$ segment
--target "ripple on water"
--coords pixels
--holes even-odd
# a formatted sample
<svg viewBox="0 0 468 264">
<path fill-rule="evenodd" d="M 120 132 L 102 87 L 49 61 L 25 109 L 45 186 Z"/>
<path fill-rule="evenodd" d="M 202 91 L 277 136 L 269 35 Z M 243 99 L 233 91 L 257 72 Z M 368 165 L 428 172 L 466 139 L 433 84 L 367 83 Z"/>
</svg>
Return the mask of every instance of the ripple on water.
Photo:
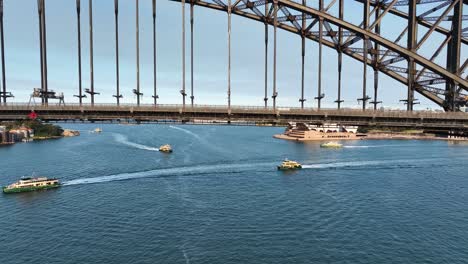
<svg viewBox="0 0 468 264">
<path fill-rule="evenodd" d="M 468 257 L 468 225 L 466 219 L 468 187 L 468 178 L 463 175 L 468 148 L 462 146 L 452 147 L 444 142 L 392 141 L 356 141 L 337 151 L 324 150 L 314 145 L 275 140 L 270 137 L 280 129 L 249 127 L 244 128 L 189 126 L 158 126 L 154 125 L 132 126 L 103 125 L 102 135 L 87 134 L 69 141 L 65 139 L 45 144 L 26 144 L 0 149 L 1 184 L 15 180 L 18 175 L 28 175 L 33 170 L 42 175 L 59 175 L 66 185 L 58 190 L 2 197 L 0 223 L 0 255 L 3 263 L 35 263 L 39 254 L 44 263 L 330 263 L 463 263 Z M 276 166 L 286 156 L 304 164 L 304 170 L 289 173 L 277 172 Z M 156 152 L 156 147 L 168 143 L 176 149 L 170 156 Z M 70 125 L 81 130 L 91 130 L 95 125 Z"/>
</svg>

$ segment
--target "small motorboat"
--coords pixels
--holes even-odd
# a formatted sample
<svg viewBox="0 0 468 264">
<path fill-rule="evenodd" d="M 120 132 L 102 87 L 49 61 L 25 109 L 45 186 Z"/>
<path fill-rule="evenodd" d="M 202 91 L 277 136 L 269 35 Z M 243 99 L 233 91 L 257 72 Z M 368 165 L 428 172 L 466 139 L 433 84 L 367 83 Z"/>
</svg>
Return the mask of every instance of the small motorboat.
<svg viewBox="0 0 468 264">
<path fill-rule="evenodd" d="M 172 147 L 168 144 L 164 145 L 159 148 L 159 151 L 167 153 L 171 153 L 172 151 Z"/>
<path fill-rule="evenodd" d="M 343 145 L 337 142 L 326 142 L 328 143 L 324 143 L 320 145 L 320 147 L 325 148 L 341 148 Z"/>
</svg>

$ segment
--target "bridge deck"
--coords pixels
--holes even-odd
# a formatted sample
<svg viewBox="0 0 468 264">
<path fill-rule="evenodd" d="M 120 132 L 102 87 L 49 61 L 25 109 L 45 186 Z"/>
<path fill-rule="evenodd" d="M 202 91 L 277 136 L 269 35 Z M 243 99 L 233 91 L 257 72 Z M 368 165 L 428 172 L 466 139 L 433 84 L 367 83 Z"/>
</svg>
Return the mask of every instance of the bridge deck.
<svg viewBox="0 0 468 264">
<path fill-rule="evenodd" d="M 201 120 L 212 121 L 217 120 L 238 122 L 242 121 L 249 122 L 270 122 L 274 123 L 297 122 L 333 122 L 351 125 L 367 125 L 433 128 L 468 129 L 468 113 L 454 112 L 414 111 L 413 112 L 388 110 L 368 110 L 364 111 L 355 109 L 324 109 L 284 107 L 272 108 L 245 106 L 232 106 L 230 112 L 226 106 L 214 106 L 204 105 L 186 106 L 185 110 L 181 105 L 142 105 L 122 105 L 118 106 L 110 104 L 88 105 L 47 105 L 11 104 L 7 105 L 0 105 L 0 120 L 24 120 L 33 109 L 42 120 L 53 121 L 83 120 L 88 121 L 108 121 L 113 120 L 118 121 L 133 120 L 147 122 L 155 122 L 163 120 L 188 121 Z"/>
</svg>

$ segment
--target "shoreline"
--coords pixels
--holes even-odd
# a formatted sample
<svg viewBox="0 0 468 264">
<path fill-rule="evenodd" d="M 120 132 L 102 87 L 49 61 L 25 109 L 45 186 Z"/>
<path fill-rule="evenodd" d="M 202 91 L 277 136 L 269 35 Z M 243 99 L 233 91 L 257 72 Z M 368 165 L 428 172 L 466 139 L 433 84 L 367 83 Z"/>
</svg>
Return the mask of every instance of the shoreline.
<svg viewBox="0 0 468 264">
<path fill-rule="evenodd" d="M 273 135 L 273 138 L 286 140 L 293 141 L 303 142 L 308 141 L 342 141 L 357 140 L 361 140 L 363 139 L 362 135 L 361 137 L 354 135 L 353 137 L 345 138 L 306 138 L 308 139 L 303 138 L 291 137 L 287 135 L 283 134 L 277 134 Z"/>
<path fill-rule="evenodd" d="M 362 140 L 429 140 L 452 141 L 468 141 L 468 138 L 458 138 L 438 137 L 434 135 L 422 135 L 400 134 L 375 134 L 369 133 L 371 134 L 362 134 L 361 136 L 357 135 L 356 137 L 331 139 L 329 138 L 303 139 L 289 136 L 283 134 L 279 134 L 273 135 L 273 138 L 286 140 L 291 141 L 304 142 L 327 141 L 339 141 Z"/>
<path fill-rule="evenodd" d="M 58 139 L 65 137 L 63 136 L 48 136 L 44 137 L 34 137 L 31 139 L 35 140 L 39 140 L 39 141 L 43 140 Z"/>
</svg>

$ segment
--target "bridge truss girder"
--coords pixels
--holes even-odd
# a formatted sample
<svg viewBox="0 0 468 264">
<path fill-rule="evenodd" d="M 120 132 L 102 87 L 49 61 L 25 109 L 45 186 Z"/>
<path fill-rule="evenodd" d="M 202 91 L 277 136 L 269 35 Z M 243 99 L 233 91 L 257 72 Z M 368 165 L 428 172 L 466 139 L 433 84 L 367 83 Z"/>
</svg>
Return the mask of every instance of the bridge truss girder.
<svg viewBox="0 0 468 264">
<path fill-rule="evenodd" d="M 374 75 L 377 79 L 379 71 L 398 81 L 408 87 L 408 97 L 405 101 L 408 105 L 408 110 L 412 110 L 412 106 L 415 102 L 413 91 L 417 92 L 448 111 L 455 111 L 456 107 L 453 102 L 460 97 L 462 90 L 468 91 L 468 80 L 461 76 L 468 63 L 466 59 L 462 60 L 463 64 L 460 68 L 460 50 L 462 45 L 468 44 L 468 40 L 463 35 L 462 21 L 467 19 L 461 12 L 466 1 L 461 0 L 441 1 L 420 1 L 414 0 L 406 1 L 390 0 L 386 1 L 354 0 L 364 4 L 363 21 L 360 25 L 353 24 L 342 19 L 342 13 L 338 18 L 327 12 L 335 4 L 343 5 L 343 0 L 333 0 L 324 8 L 323 0 L 319 0 L 321 6 L 319 10 L 303 4 L 288 0 L 259 0 L 255 1 L 243 0 L 232 1 L 230 6 L 221 0 L 204 1 L 194 0 L 191 4 L 231 13 L 273 26 L 284 30 L 297 34 L 306 39 L 312 40 L 335 50 L 340 54 L 344 54 L 374 69 Z M 408 25 L 396 40 L 390 40 L 379 33 L 383 17 L 390 14 L 408 20 Z M 445 40 L 439 45 L 430 60 L 420 53 L 420 47 L 435 33 L 445 36 Z M 434 61 L 441 52 L 450 48 L 459 52 L 447 59 L 447 65 L 439 65 Z M 444 2 L 418 16 L 415 7 L 427 3 Z M 432 87 L 427 85 L 431 79 L 437 80 L 436 84 L 445 83 L 449 88 L 445 90 Z M 451 21 L 458 24 L 448 29 L 441 26 L 441 21 Z M 418 38 L 417 31 L 418 25 L 428 29 L 422 38 Z M 408 61 L 408 67 L 390 65 L 404 60 Z M 408 13 L 396 9 L 395 6 L 410 6 Z M 368 98 L 365 91 L 366 83 L 364 82 L 364 95 L 362 99 L 365 109 L 365 102 Z M 406 35 L 407 45 L 397 44 Z M 262 12 L 258 9 L 264 5 L 267 10 L 270 4 L 269 12 Z M 362 43 L 365 48 L 355 47 L 355 43 Z M 438 16 L 427 16 L 436 12 L 443 12 Z M 320 25 L 319 31 L 313 30 L 316 25 Z M 456 7 L 461 13 L 456 17 Z M 389 60 L 383 60 L 388 56 L 394 58 Z M 373 103 L 379 103 L 375 97 Z M 374 20 L 369 18 L 375 14 Z M 378 85 L 376 79 L 375 92 Z M 274 12 L 275 4 L 278 11 Z M 278 18 L 280 12 L 284 15 Z M 453 32 L 458 29 L 458 35 Z M 453 60 L 458 60 L 455 66 Z M 343 102 L 338 98 L 337 102 Z M 364 66 L 364 77 L 366 71 Z M 458 55 L 458 59 L 453 59 Z M 456 36 L 458 41 L 454 40 Z"/>
</svg>

